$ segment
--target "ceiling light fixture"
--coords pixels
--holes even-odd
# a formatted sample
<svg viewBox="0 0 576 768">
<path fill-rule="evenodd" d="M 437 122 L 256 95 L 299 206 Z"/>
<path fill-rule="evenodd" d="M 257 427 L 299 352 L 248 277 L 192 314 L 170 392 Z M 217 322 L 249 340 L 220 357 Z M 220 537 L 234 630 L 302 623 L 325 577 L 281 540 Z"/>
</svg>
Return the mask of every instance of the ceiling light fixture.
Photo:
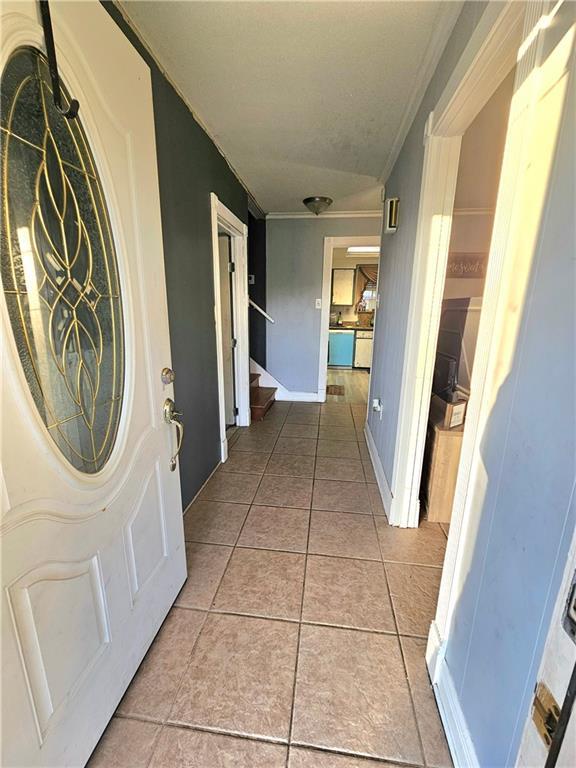
<svg viewBox="0 0 576 768">
<path fill-rule="evenodd" d="M 333 199 L 325 196 L 310 196 L 302 200 L 303 204 L 313 213 L 317 216 L 327 210 L 329 206 L 333 204 Z"/>
<path fill-rule="evenodd" d="M 352 246 L 347 248 L 347 253 L 352 255 L 355 254 L 373 254 L 378 255 L 380 252 L 380 246 Z"/>
</svg>

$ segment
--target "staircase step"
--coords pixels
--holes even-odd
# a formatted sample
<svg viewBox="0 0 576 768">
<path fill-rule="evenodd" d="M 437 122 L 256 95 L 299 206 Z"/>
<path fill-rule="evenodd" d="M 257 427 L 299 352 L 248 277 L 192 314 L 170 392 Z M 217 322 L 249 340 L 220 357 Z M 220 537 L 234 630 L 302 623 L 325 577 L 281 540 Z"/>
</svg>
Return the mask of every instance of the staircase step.
<svg viewBox="0 0 576 768">
<path fill-rule="evenodd" d="M 262 420 L 269 409 L 275 401 L 276 388 L 253 386 L 250 389 L 250 403 L 252 420 L 257 421 Z"/>
<path fill-rule="evenodd" d="M 250 373 L 250 386 L 258 386 L 259 379 L 261 374 L 257 373 Z"/>
</svg>

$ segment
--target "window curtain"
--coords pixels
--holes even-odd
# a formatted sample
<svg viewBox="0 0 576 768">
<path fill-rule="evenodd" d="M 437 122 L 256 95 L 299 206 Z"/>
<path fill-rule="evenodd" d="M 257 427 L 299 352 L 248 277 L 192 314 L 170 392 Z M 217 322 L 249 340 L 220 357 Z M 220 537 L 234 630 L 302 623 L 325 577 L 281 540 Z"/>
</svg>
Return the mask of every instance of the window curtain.
<svg viewBox="0 0 576 768">
<path fill-rule="evenodd" d="M 358 265 L 356 278 L 355 305 L 357 307 L 367 286 L 369 283 L 376 284 L 378 275 L 378 264 L 366 264 L 362 265 Z"/>
</svg>

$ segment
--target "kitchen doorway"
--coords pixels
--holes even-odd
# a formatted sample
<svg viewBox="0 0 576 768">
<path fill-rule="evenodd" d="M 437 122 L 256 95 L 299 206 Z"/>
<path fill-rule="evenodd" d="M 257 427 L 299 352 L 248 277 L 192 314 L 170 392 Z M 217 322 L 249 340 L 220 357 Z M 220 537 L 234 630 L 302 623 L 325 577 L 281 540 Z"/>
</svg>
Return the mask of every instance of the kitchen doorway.
<svg viewBox="0 0 576 768">
<path fill-rule="evenodd" d="M 380 253 L 380 238 L 376 236 L 328 238 L 324 239 L 324 257 L 319 375 L 319 400 L 367 405 L 371 370 L 374 320 L 376 312 Z"/>
</svg>

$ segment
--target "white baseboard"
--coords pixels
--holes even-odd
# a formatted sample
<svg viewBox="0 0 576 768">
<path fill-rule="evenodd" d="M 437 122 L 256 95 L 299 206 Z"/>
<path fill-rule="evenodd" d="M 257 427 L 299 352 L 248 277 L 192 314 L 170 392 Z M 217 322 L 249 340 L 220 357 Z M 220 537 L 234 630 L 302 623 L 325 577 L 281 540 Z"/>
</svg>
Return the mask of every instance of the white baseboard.
<svg viewBox="0 0 576 768">
<path fill-rule="evenodd" d="M 372 435 L 367 422 L 364 427 L 364 433 L 366 438 L 368 449 L 372 462 L 378 485 L 386 514 L 389 516 L 393 501 L 392 493 L 388 482 Z"/>
<path fill-rule="evenodd" d="M 445 645 L 442 641 L 436 620 L 433 620 L 430 627 L 426 651 L 426 661 L 430 677 L 433 684 L 436 682 L 439 670 L 443 661 Z"/>
<path fill-rule="evenodd" d="M 315 402 L 319 402 L 319 396 L 317 392 L 301 392 L 291 391 L 287 389 L 266 370 L 250 357 L 250 373 L 258 373 L 260 376 L 260 384 L 265 387 L 273 387 L 277 389 L 276 398 L 279 401 L 290 401 Z"/>
<path fill-rule="evenodd" d="M 439 651 L 433 688 L 454 766 L 461 768 L 481 768 L 477 756 L 455 686 L 442 651 Z"/>
</svg>

